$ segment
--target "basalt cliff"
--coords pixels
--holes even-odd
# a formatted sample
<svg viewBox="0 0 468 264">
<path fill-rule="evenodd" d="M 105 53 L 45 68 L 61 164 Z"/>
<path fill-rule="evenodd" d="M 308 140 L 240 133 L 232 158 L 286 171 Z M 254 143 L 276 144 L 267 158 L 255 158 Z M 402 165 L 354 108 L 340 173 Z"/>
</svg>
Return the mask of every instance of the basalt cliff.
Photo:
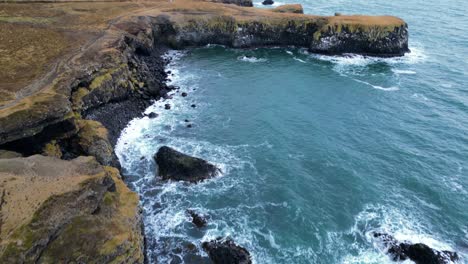
<svg viewBox="0 0 468 264">
<path fill-rule="evenodd" d="M 235 48 L 294 46 L 306 48 L 311 52 L 326 54 L 354 53 L 371 56 L 401 56 L 408 51 L 408 31 L 406 23 L 399 18 L 388 16 L 377 17 L 356 15 L 324 16 L 304 15 L 300 6 L 271 9 L 252 8 L 252 1 L 191 1 L 187 0 L 167 1 L 82 1 L 6 1 L 0 4 L 0 245 L 0 263 L 144 263 L 144 244 L 141 216 L 137 195 L 126 187 L 118 170 L 119 165 L 113 149 L 120 132 L 130 120 L 141 114 L 151 101 L 167 96 L 167 92 L 178 88 L 165 85 L 169 74 L 165 72 L 166 59 L 162 55 L 167 48 L 179 49 L 214 44 Z"/>
</svg>

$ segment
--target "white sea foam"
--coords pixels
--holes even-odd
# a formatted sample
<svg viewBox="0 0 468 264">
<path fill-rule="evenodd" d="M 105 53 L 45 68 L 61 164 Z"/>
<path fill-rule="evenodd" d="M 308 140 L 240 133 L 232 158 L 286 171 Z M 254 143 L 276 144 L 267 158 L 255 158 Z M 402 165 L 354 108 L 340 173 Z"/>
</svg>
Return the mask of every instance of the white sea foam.
<svg viewBox="0 0 468 264">
<path fill-rule="evenodd" d="M 375 57 L 371 57 L 354 54 L 345 54 L 341 56 L 335 56 L 312 54 L 311 57 L 324 61 L 328 61 L 339 65 L 346 66 L 366 66 L 370 64 L 381 63 L 386 63 L 391 65 L 404 64 L 408 65 L 413 64 L 424 62 L 427 58 L 423 48 L 418 45 L 410 48 L 411 52 L 407 53 L 403 56 L 399 57 L 385 58 Z"/>
<path fill-rule="evenodd" d="M 296 57 L 293 57 L 293 59 L 302 63 L 306 63 L 307 62 L 303 60 Z"/>
<path fill-rule="evenodd" d="M 326 251 L 343 256 L 338 262 L 340 263 L 359 264 L 357 263 L 388 264 L 394 263 L 386 253 L 386 249 L 382 243 L 373 236 L 374 232 L 386 233 L 393 236 L 399 241 L 405 241 L 411 243 L 423 243 L 437 250 L 445 250 L 454 251 L 454 247 L 446 242 L 435 233 L 433 231 L 432 227 L 427 225 L 427 222 L 421 221 L 425 217 L 416 213 L 412 210 L 409 211 L 390 206 L 385 206 L 377 204 L 369 204 L 359 213 L 355 217 L 354 225 L 349 230 L 342 232 L 328 232 L 326 240 Z M 400 263 L 414 263 L 408 260 Z M 467 257 L 462 254 L 462 258 Z"/>
<path fill-rule="evenodd" d="M 353 78 L 352 79 L 360 83 L 366 84 L 367 85 L 375 89 L 386 91 L 398 91 L 399 89 L 400 88 L 395 86 L 387 87 L 383 87 L 378 85 L 374 85 L 368 82 L 363 81 Z"/>
<path fill-rule="evenodd" d="M 413 75 L 417 73 L 417 72 L 410 70 L 404 70 L 392 69 L 393 72 L 397 74 L 404 75 L 402 74 L 409 75 Z"/>
<path fill-rule="evenodd" d="M 238 57 L 238 60 L 246 62 L 257 63 L 261 62 L 265 62 L 268 60 L 263 58 L 258 58 L 251 56 L 244 56 L 246 55 Z"/>
<path fill-rule="evenodd" d="M 285 51 L 285 52 L 290 55 L 293 55 L 293 52 L 288 50 Z"/>
</svg>

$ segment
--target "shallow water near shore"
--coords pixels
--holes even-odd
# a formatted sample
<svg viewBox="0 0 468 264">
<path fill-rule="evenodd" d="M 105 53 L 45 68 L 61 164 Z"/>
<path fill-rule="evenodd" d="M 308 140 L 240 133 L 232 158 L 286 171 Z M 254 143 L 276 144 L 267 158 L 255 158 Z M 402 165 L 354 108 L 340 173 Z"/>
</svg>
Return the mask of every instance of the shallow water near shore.
<svg viewBox="0 0 468 264">
<path fill-rule="evenodd" d="M 159 113 L 159 117 L 152 119 L 146 117 L 133 120 L 122 134 L 116 148 L 128 184 L 140 194 L 148 245 L 149 261 L 163 263 L 203 263 L 207 261 L 200 243 L 220 236 L 229 236 L 250 251 L 255 263 L 393 263 L 371 236 L 372 231 L 388 232 L 400 240 L 425 243 L 437 249 L 457 251 L 461 256 L 460 263 L 468 263 L 468 112 L 467 41 L 462 36 L 466 27 L 461 24 L 465 2 L 405 1 L 352 3 L 336 1 L 302 2 L 306 13 L 330 15 L 335 12 L 396 15 L 406 20 L 410 27 L 410 53 L 403 57 L 383 59 L 354 56 L 333 57 L 309 54 L 306 50 L 291 48 L 236 50 L 215 46 L 167 54 L 174 59 L 167 68 L 173 72 L 172 83 L 182 88 L 170 100 L 157 102 L 146 111 Z M 153 155 L 164 144 L 189 154 L 201 157 L 219 166 L 223 172 L 221 176 L 196 185 L 172 182 L 166 183 L 158 181 Z M 191 224 L 185 209 L 193 209 L 209 216 L 209 225 L 200 231 Z M 163 110 L 166 103 L 172 104 L 171 110 Z M 181 97 L 180 92 L 188 92 L 188 97 Z"/>
</svg>

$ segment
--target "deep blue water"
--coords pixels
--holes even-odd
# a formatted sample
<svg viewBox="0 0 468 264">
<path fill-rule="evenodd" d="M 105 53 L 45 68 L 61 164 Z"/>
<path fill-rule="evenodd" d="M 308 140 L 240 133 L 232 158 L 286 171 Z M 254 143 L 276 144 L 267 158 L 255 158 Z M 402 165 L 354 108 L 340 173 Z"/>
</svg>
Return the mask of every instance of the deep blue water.
<svg viewBox="0 0 468 264">
<path fill-rule="evenodd" d="M 338 12 L 349 14 L 387 14 L 401 17 L 409 23 L 411 53 L 401 58 L 385 59 L 354 57 L 329 57 L 310 54 L 300 49 L 231 50 L 218 46 L 167 54 L 175 58 L 169 67 L 174 73 L 173 83 L 189 94 L 184 98 L 175 92 L 173 100 L 158 102 L 146 111 L 160 113 L 159 118 L 134 120 L 120 138 L 117 151 L 129 183 L 141 196 L 149 245 L 150 261 L 154 263 L 156 254 L 160 263 L 199 263 L 207 260 L 200 246 L 201 242 L 220 236 L 229 236 L 250 251 L 256 263 L 393 263 L 371 236 L 371 231 L 383 231 L 395 235 L 398 239 L 425 243 L 437 249 L 456 250 L 462 257 L 460 263 L 468 263 L 468 40 L 466 36 L 468 3 L 460 0 L 444 1 L 359 1 L 316 0 L 302 2 L 306 13 L 328 15 Z M 162 183 L 155 176 L 156 168 L 152 157 L 161 145 L 168 145 L 187 153 L 205 158 L 221 167 L 224 175 L 200 184 Z M 184 211 L 189 207 L 210 216 L 210 225 L 205 229 L 197 231 Z M 172 104 L 172 110 L 163 110 L 164 103 Z M 189 119 L 193 127 L 187 129 L 184 119 Z M 189 242 L 195 245 L 195 249 L 186 246 Z"/>
</svg>

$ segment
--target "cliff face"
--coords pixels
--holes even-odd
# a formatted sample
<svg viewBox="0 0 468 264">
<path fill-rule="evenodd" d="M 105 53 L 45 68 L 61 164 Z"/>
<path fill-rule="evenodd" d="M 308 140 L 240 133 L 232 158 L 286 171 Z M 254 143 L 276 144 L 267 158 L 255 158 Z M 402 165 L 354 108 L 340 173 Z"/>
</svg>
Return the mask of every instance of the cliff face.
<svg viewBox="0 0 468 264">
<path fill-rule="evenodd" d="M 170 22 L 171 17 L 161 17 L 156 23 L 158 28 L 162 28 L 161 35 L 166 39 L 167 43 L 177 48 L 210 44 L 219 44 L 237 48 L 244 48 L 276 46 L 295 46 L 308 48 L 311 52 L 335 55 L 347 53 L 353 53 L 374 56 L 401 56 L 408 51 L 408 36 L 407 25 L 401 20 L 394 17 L 381 17 L 371 18 L 377 23 L 368 22 L 365 17 L 314 17 L 298 15 L 297 16 L 275 17 L 269 17 L 245 20 L 234 16 L 214 16 L 206 18 L 194 17 L 178 23 Z"/>
<path fill-rule="evenodd" d="M 37 155 L 25 158 L 0 159 L 0 186 L 2 191 L 0 206 L 0 263 L 7 263 L 125 263 L 143 263 L 143 239 L 137 195 L 129 190 L 122 181 L 117 169 L 101 166 L 93 157 L 82 157 L 69 161 Z"/>
</svg>

